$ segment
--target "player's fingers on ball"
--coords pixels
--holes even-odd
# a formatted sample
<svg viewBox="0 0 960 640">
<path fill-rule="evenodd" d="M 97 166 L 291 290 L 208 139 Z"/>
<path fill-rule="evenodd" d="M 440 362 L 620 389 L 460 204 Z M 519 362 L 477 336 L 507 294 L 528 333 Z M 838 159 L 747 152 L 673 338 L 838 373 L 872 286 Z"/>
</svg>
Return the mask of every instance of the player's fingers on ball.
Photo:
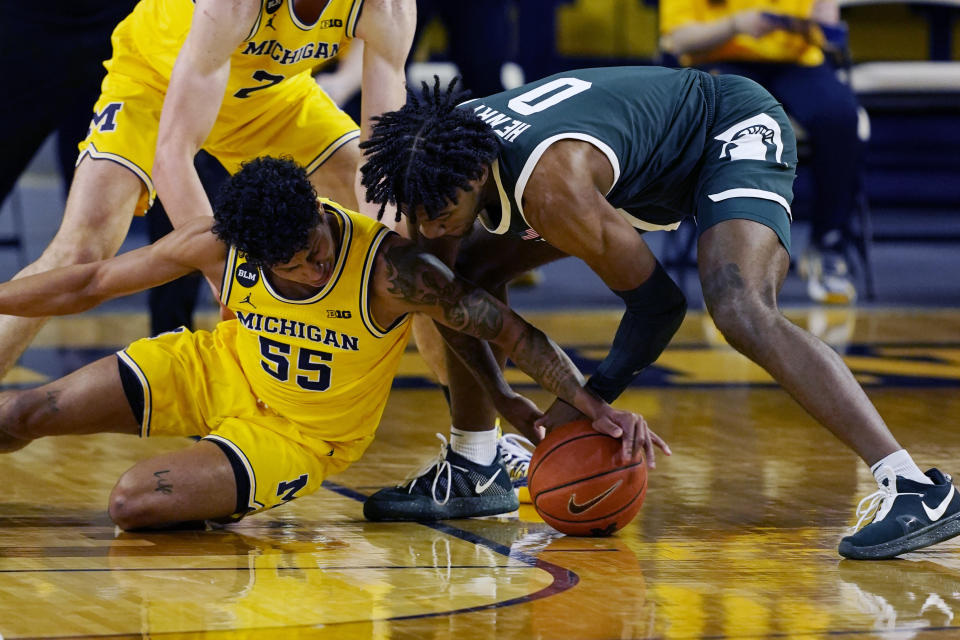
<svg viewBox="0 0 960 640">
<path fill-rule="evenodd" d="M 667 455 L 672 455 L 672 451 L 670 447 L 664 440 L 651 430 L 650 433 L 654 443 Z"/>
<path fill-rule="evenodd" d="M 601 418 L 593 421 L 592 425 L 595 430 L 606 435 L 616 438 L 620 438 L 623 434 L 623 430 L 620 426 L 606 418 Z"/>
<path fill-rule="evenodd" d="M 628 424 L 624 430 L 622 440 L 621 456 L 624 463 L 625 463 L 633 459 L 636 444 L 635 440 L 636 436 L 636 430 L 635 425 Z"/>
<path fill-rule="evenodd" d="M 644 451 L 645 453 L 647 466 L 652 469 L 656 467 L 655 458 L 655 448 L 653 442 L 651 438 L 647 437 L 644 441 Z"/>
</svg>

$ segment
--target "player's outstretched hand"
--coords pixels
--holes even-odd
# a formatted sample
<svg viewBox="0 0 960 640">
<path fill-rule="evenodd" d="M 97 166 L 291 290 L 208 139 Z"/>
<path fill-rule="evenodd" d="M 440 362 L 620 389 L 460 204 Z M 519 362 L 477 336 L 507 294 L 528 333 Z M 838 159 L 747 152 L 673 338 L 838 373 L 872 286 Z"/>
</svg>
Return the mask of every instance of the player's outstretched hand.
<svg viewBox="0 0 960 640">
<path fill-rule="evenodd" d="M 672 455 L 672 451 L 665 441 L 651 430 L 642 416 L 630 412 L 617 410 L 610 407 L 595 419 L 592 425 L 594 429 L 602 433 L 622 439 L 622 447 L 621 456 L 624 461 L 633 460 L 638 450 L 643 450 L 648 468 L 655 468 L 655 455 L 654 446 L 660 449 L 667 455 Z"/>
<path fill-rule="evenodd" d="M 543 439 L 545 432 L 542 426 L 537 426 L 537 421 L 541 419 L 543 415 L 538 406 L 523 395 L 514 393 L 510 395 L 502 395 L 496 398 L 494 402 L 497 411 L 515 428 L 523 435 L 535 443 Z"/>
</svg>

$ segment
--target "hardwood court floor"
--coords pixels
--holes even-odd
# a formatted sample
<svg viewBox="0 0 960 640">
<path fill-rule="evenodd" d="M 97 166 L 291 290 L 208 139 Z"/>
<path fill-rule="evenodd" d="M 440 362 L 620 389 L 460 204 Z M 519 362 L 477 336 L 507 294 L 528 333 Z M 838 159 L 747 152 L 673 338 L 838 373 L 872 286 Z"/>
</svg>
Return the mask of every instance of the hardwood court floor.
<svg viewBox="0 0 960 640">
<path fill-rule="evenodd" d="M 764 373 L 725 346 L 704 316 L 691 313 L 671 348 L 618 405 L 641 412 L 676 451 L 672 458 L 659 457 L 643 509 L 632 524 L 611 539 L 564 538 L 542 523 L 529 505 L 506 517 L 427 524 L 376 524 L 362 521 L 361 499 L 377 488 L 398 481 L 440 448 L 432 433 L 448 431 L 445 404 L 414 352 L 405 361 L 378 437 L 365 458 L 314 495 L 222 530 L 142 534 L 117 533 L 105 514 L 106 498 L 115 479 L 137 459 L 187 445 L 180 439 L 145 441 L 118 435 L 48 439 L 0 459 L 0 634 L 4 639 L 85 637 L 190 639 L 355 638 L 541 639 L 847 637 L 960 638 L 960 542 L 948 542 L 894 561 L 863 563 L 840 560 L 835 545 L 853 521 L 857 502 L 876 488 L 869 471 L 770 382 Z M 921 464 L 956 472 L 960 443 L 960 310 L 795 312 L 794 320 L 819 332 L 841 350 L 897 436 Z M 15 385 L 39 381 L 145 333 L 142 317 L 87 316 L 50 326 L 14 378 Z M 528 314 L 588 369 L 597 362 L 616 327 L 617 313 Z M 549 398 L 528 388 L 542 406 Z"/>
</svg>

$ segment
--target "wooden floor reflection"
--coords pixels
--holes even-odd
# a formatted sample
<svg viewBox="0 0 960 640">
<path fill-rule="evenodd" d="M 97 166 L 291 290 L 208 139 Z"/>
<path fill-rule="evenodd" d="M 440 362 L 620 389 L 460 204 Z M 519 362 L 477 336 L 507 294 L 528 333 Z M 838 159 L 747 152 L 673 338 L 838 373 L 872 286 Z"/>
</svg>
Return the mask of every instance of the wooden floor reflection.
<svg viewBox="0 0 960 640">
<path fill-rule="evenodd" d="M 542 523 L 529 506 L 507 517 L 422 524 L 368 524 L 361 517 L 362 496 L 403 477 L 437 450 L 433 432 L 448 430 L 445 403 L 414 352 L 405 361 L 379 435 L 366 457 L 315 495 L 225 529 L 155 534 L 121 534 L 108 521 L 104 507 L 111 485 L 126 468 L 147 455 L 184 446 L 182 439 L 144 441 L 117 435 L 47 439 L 0 460 L 0 637 L 5 638 L 308 638 L 312 639 L 499 638 L 547 639 L 841 637 L 960 638 L 960 542 L 951 542 L 889 562 L 858 563 L 839 559 L 835 544 L 853 522 L 857 501 L 876 488 L 868 470 L 769 381 L 765 374 L 724 346 L 707 318 L 692 313 L 669 351 L 618 404 L 642 413 L 676 453 L 660 462 L 637 520 L 611 539 L 564 538 Z M 796 322 L 818 332 L 842 352 L 897 436 L 921 464 L 959 472 L 960 436 L 960 311 L 899 311 L 793 313 Z M 140 321 L 92 316 L 49 328 L 13 384 L 30 384 L 133 338 Z M 530 315 L 587 369 L 595 364 L 616 327 L 616 313 Z M 530 392 L 541 405 L 549 400 L 543 393 Z"/>
</svg>

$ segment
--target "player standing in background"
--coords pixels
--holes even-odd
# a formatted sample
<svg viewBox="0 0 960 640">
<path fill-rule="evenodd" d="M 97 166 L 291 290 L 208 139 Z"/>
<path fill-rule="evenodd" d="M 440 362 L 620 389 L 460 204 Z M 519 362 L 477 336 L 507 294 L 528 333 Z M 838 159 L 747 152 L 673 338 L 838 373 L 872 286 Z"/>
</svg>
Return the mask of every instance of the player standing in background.
<svg viewBox="0 0 960 640">
<path fill-rule="evenodd" d="M 564 72 L 512 90 L 465 102 L 452 88 L 412 93 L 403 109 L 382 115 L 364 148 L 368 159 L 362 170 L 369 201 L 394 204 L 445 259 L 470 280 L 496 293 L 515 273 L 570 255 L 582 258 L 627 305 L 610 351 L 586 385 L 609 403 L 616 399 L 642 369 L 656 360 L 681 323 L 686 307 L 684 296 L 644 242 L 642 232 L 674 229 L 690 214 L 698 226 L 698 267 L 706 308 L 729 344 L 764 368 L 806 410 L 870 466 L 880 487 L 871 504 L 877 508 L 872 522 L 841 542 L 840 553 L 853 558 L 891 557 L 960 534 L 960 500 L 949 478 L 934 468 L 924 474 L 896 440 L 837 352 L 784 318 L 776 298 L 789 267 L 790 209 L 797 154 L 793 132 L 780 104 L 756 82 L 737 76 L 653 67 L 618 67 Z M 490 448 L 496 441 L 493 406 L 497 386 L 488 382 L 480 393 L 471 374 L 447 357 L 455 429 Z M 372 495 L 364 512 L 393 508 L 404 489 L 387 489 Z M 576 418 L 579 413 L 558 400 L 547 413 L 546 425 L 557 425 Z M 478 362 L 474 343 L 440 329 L 466 362 Z M 525 425 L 525 415 L 505 416 L 516 426 Z M 421 491 L 424 503 L 436 497 Z"/>
<path fill-rule="evenodd" d="M 110 517 L 124 529 L 161 526 L 186 521 L 240 517 L 316 491 L 324 478 L 357 460 L 373 439 L 409 334 L 408 313 L 420 312 L 454 329 L 501 346 L 526 373 L 591 416 L 598 431 L 662 443 L 636 414 L 615 410 L 582 387 L 582 377 L 560 348 L 489 294 L 458 278 L 435 258 L 372 219 L 318 199 L 303 169 L 289 161 L 263 157 L 244 165 L 221 192 L 214 218 L 198 217 L 152 245 L 104 261 L 64 267 L 0 285 L 0 311 L 33 316 L 80 312 L 108 299 L 140 291 L 198 269 L 220 286 L 220 301 L 237 315 L 209 332 L 177 331 L 138 341 L 59 380 L 32 390 L 9 392 L 0 397 L 0 451 L 15 451 L 41 436 L 107 432 L 204 437 L 190 448 L 141 461 L 121 477 L 110 498 Z M 485 485 L 483 501 L 490 514 L 517 508 L 517 501 L 501 461 L 486 467 L 471 466 L 473 481 Z M 434 482 L 443 491 L 446 477 Z"/>
<path fill-rule="evenodd" d="M 415 24 L 414 0 L 142 0 L 112 34 L 113 51 L 87 138 L 80 145 L 80 156 L 59 231 L 41 257 L 18 274 L 17 278 L 60 266 L 89 262 L 114 255 L 125 237 L 133 214 L 144 212 L 157 192 L 175 226 L 212 212 L 192 162 L 202 146 L 233 173 L 245 159 L 267 154 L 288 154 L 306 168 L 317 191 L 351 208 L 358 208 L 358 138 L 369 132 L 369 117 L 404 104 L 404 67 Z M 313 81 L 310 71 L 319 61 L 337 55 L 342 41 L 358 37 L 365 41 L 363 72 L 364 95 L 361 128 L 341 112 Z M 0 375 L 6 374 L 43 324 L 44 318 L 16 318 L 0 317 Z"/>
</svg>

